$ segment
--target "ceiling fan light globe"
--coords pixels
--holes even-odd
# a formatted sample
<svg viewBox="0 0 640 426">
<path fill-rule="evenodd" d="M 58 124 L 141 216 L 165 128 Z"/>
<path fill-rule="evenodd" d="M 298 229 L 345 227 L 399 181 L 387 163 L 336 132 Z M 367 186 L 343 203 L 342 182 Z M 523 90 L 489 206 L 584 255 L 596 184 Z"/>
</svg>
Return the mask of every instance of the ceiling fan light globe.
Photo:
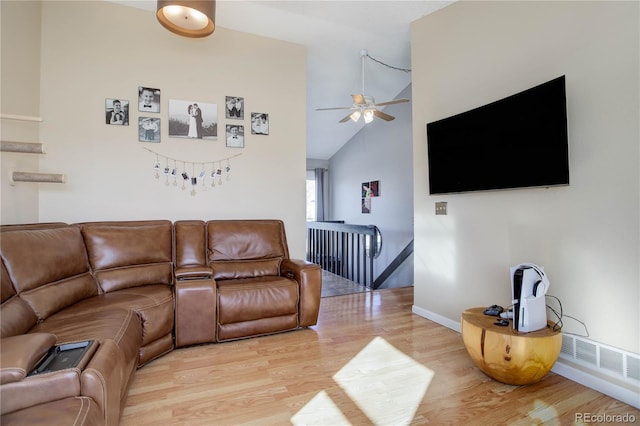
<svg viewBox="0 0 640 426">
<path fill-rule="evenodd" d="M 360 111 L 356 110 L 350 116 L 351 120 L 355 122 L 357 122 L 359 119 L 361 115 Z"/>
<path fill-rule="evenodd" d="M 374 117 L 374 111 L 369 109 L 364 111 L 364 119 L 365 123 L 369 123 L 373 121 Z"/>
</svg>

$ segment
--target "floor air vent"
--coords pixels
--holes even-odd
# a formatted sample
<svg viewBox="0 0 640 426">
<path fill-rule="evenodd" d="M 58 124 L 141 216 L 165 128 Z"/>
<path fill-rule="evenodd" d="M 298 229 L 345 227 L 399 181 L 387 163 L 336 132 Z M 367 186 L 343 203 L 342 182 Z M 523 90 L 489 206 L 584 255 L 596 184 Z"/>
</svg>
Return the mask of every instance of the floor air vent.
<svg viewBox="0 0 640 426">
<path fill-rule="evenodd" d="M 640 385 L 640 356 L 623 350 L 606 345 L 578 336 L 563 334 L 563 337 L 560 357 L 572 361 L 576 362 L 589 368 L 606 374 L 614 376 L 636 386 Z"/>
</svg>

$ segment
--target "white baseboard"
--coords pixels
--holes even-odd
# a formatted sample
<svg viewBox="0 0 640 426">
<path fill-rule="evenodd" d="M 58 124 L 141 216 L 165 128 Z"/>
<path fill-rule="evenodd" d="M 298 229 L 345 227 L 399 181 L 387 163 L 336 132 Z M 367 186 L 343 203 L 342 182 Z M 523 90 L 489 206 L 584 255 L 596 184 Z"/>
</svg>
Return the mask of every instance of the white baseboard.
<svg viewBox="0 0 640 426">
<path fill-rule="evenodd" d="M 613 382 L 597 376 L 573 366 L 567 361 L 560 358 L 555 364 L 551 371 L 573 381 L 595 390 L 625 403 L 640 409 L 640 394 L 636 391 L 632 390 Z M 413 305 L 412 312 L 418 315 L 457 332 L 461 332 L 460 322 L 452 320 L 439 314 L 430 311 Z"/>
<path fill-rule="evenodd" d="M 453 330 L 459 333 L 461 332 L 461 326 L 459 321 L 454 321 L 448 318 L 419 307 L 412 305 L 412 312 L 420 316 L 430 320 Z"/>
<path fill-rule="evenodd" d="M 603 378 L 591 374 L 587 371 L 581 369 L 577 366 L 573 366 L 569 361 L 559 358 L 554 365 L 551 371 L 573 381 L 595 390 L 632 406 L 636 408 L 640 409 L 640 394 L 636 391 L 632 390 Z"/>
</svg>

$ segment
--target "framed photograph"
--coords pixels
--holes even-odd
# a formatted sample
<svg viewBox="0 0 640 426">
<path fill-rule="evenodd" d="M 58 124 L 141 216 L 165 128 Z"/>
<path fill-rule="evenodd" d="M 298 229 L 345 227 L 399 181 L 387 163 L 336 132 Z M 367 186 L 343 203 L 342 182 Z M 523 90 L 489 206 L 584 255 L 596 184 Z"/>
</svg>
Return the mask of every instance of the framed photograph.
<svg viewBox="0 0 640 426">
<path fill-rule="evenodd" d="M 149 142 L 160 143 L 160 118 L 150 117 L 138 117 L 138 126 L 139 142 Z"/>
<path fill-rule="evenodd" d="M 139 104 L 138 111 L 142 112 L 151 113 L 156 113 L 160 112 L 160 89 L 151 88 L 147 87 L 139 86 L 138 88 L 139 100 L 138 98 Z"/>
<path fill-rule="evenodd" d="M 379 191 L 380 185 L 379 181 L 369 181 L 371 182 L 366 182 L 362 183 L 361 187 L 362 189 L 362 199 L 367 198 L 378 197 L 379 195 Z"/>
<path fill-rule="evenodd" d="M 244 148 L 244 125 L 226 124 L 226 146 L 233 148 Z"/>
<path fill-rule="evenodd" d="M 105 110 L 106 124 L 111 125 L 129 125 L 129 100 L 113 99 L 107 98 L 105 101 Z"/>
<path fill-rule="evenodd" d="M 258 135 L 269 135 L 269 115 L 266 113 L 259 113 L 251 112 L 251 133 Z"/>
<path fill-rule="evenodd" d="M 217 104 L 213 104 L 196 101 L 178 100 L 169 100 L 169 116 L 168 133 L 170 137 L 175 137 L 199 139 L 216 140 L 217 136 L 218 112 Z"/>
<path fill-rule="evenodd" d="M 361 213 L 364 214 L 370 214 L 371 212 L 371 198 L 362 198 L 361 201 Z"/>
<path fill-rule="evenodd" d="M 370 187 L 370 182 L 364 182 L 361 187 L 362 189 L 362 198 L 365 199 L 371 198 L 372 195 Z"/>
<path fill-rule="evenodd" d="M 380 186 L 379 181 L 375 180 L 377 181 L 371 181 L 369 186 L 371 193 L 371 197 L 376 197 L 380 196 Z"/>
<path fill-rule="evenodd" d="M 228 119 L 235 119 L 244 120 L 244 97 L 225 96 L 225 117 Z"/>
</svg>

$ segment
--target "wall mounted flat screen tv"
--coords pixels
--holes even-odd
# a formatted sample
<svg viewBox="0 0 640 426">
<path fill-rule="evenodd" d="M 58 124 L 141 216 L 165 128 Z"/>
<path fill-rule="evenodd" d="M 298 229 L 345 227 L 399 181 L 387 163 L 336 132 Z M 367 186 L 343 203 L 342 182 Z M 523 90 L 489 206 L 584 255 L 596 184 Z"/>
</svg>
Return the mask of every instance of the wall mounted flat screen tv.
<svg viewBox="0 0 640 426">
<path fill-rule="evenodd" d="M 429 194 L 441 194 L 504 189 L 569 185 L 569 167 L 565 75 L 532 88 L 478 108 L 427 124 Z"/>
</svg>

